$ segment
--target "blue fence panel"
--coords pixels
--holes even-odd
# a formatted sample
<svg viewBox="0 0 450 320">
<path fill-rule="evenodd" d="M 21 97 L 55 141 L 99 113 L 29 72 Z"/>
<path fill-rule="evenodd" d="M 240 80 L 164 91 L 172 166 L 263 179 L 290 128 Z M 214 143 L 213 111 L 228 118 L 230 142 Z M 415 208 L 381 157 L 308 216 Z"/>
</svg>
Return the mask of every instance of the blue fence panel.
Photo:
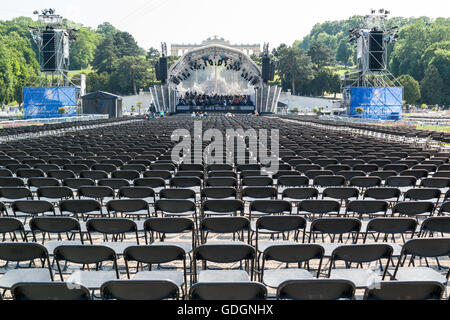
<svg viewBox="0 0 450 320">
<path fill-rule="evenodd" d="M 75 87 L 35 87 L 31 88 L 24 88 L 24 119 L 47 118 L 66 117 L 77 116 L 77 92 L 79 89 Z M 60 108 L 65 108 L 65 113 L 60 113 Z"/>
<path fill-rule="evenodd" d="M 350 117 L 357 117 L 361 116 L 356 111 L 358 107 L 362 107 L 364 110 L 362 117 L 367 118 L 390 120 L 401 120 L 402 116 L 403 94 L 403 87 L 354 87 L 349 89 L 351 97 L 350 104 Z"/>
</svg>

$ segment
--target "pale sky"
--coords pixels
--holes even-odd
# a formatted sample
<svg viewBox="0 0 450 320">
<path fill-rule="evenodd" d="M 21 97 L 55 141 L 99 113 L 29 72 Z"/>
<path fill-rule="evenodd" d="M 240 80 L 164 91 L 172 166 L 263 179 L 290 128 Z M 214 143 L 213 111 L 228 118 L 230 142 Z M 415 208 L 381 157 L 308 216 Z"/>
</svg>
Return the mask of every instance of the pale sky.
<svg viewBox="0 0 450 320">
<path fill-rule="evenodd" d="M 106 21 L 111 23 L 121 30 L 131 33 L 142 47 L 147 49 L 151 46 L 160 49 L 160 42 L 175 43 L 198 43 L 207 38 L 216 35 L 236 43 L 260 43 L 269 42 L 272 48 L 282 43 L 292 44 L 295 40 L 304 38 L 315 24 L 327 21 L 345 19 L 353 15 L 365 15 L 370 13 L 370 9 L 384 8 L 391 11 L 391 16 L 416 17 L 420 16 L 441 17 L 449 17 L 450 9 L 450 0 L 411 0 L 407 1 L 389 0 L 366 1 L 360 0 L 230 0 L 65 0 L 0 0 L 0 20 L 10 19 L 17 16 L 33 16 L 32 12 L 38 9 L 53 8 L 64 17 L 87 26 L 94 27 Z"/>
</svg>

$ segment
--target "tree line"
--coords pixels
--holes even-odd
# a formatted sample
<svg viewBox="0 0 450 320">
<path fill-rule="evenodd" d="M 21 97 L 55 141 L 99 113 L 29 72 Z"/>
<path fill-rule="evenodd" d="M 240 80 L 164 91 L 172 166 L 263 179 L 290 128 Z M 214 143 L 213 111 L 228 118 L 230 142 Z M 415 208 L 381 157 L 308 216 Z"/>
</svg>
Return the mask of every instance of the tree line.
<svg viewBox="0 0 450 320">
<path fill-rule="evenodd" d="M 386 27 L 399 26 L 399 41 L 389 44 L 387 51 L 388 69 L 404 87 L 405 102 L 412 105 L 420 103 L 446 105 L 450 105 L 450 88 L 448 84 L 450 80 L 450 18 L 442 18 L 432 19 L 427 17 L 411 18 L 395 17 L 387 20 Z M 361 25 L 363 17 L 359 16 L 354 16 L 346 20 L 332 21 L 315 25 L 310 33 L 301 40 L 296 40 L 291 48 L 297 48 L 306 53 L 319 43 L 325 45 L 332 53 L 335 60 L 335 64 L 351 68 L 355 66 L 356 60 L 356 47 L 348 42 L 348 30 Z M 308 82 L 306 75 L 302 78 L 300 73 L 295 80 L 299 82 Z M 287 84 L 288 88 L 293 86 Z"/>
<path fill-rule="evenodd" d="M 399 41 L 388 46 L 388 66 L 390 71 L 405 88 L 405 99 L 407 104 L 450 104 L 450 22 L 450 18 L 440 18 L 433 20 L 426 17 L 418 18 L 392 18 L 387 21 L 387 27 L 399 26 Z M 137 94 L 141 88 L 146 88 L 157 83 L 154 66 L 160 54 L 158 50 L 151 48 L 147 50 L 140 48 L 132 35 L 117 29 L 107 21 L 94 29 L 64 19 L 64 24 L 79 29 L 78 36 L 71 46 L 71 70 L 80 70 L 87 75 L 87 88 L 89 92 L 101 90 L 123 95 Z M 355 16 L 345 20 L 327 22 L 315 25 L 307 36 L 294 42 L 291 46 L 283 44 L 273 50 L 272 54 L 277 66 L 275 83 L 295 94 L 318 96 L 340 92 L 340 76 L 347 70 L 354 68 L 356 59 L 356 48 L 348 42 L 348 30 L 360 25 L 363 17 Z M 0 105 L 22 101 L 22 87 L 36 83 L 40 77 L 37 50 L 29 33 L 29 26 L 37 26 L 37 22 L 28 17 L 21 17 L 6 21 L 0 21 Z M 257 64 L 261 64 L 261 57 L 251 56 Z M 178 57 L 169 57 L 169 65 L 175 62 Z"/>
</svg>

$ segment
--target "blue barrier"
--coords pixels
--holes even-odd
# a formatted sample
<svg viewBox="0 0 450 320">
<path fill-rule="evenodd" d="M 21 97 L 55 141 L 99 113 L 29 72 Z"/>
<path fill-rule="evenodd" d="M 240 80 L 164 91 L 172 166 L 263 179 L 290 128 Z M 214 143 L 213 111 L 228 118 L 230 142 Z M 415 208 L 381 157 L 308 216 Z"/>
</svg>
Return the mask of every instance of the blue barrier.
<svg viewBox="0 0 450 320">
<path fill-rule="evenodd" d="M 68 117 L 77 116 L 77 92 L 79 89 L 75 87 L 34 87 L 32 88 L 24 88 L 24 118 L 26 119 L 47 118 Z M 59 108 L 64 108 L 65 112 L 61 113 Z"/>
<path fill-rule="evenodd" d="M 359 117 L 375 119 L 392 120 L 402 120 L 403 91 L 403 87 L 351 87 L 350 92 L 351 97 L 350 104 L 350 111 L 349 116 L 354 117 Z M 364 109 L 364 113 L 360 116 L 357 112 L 357 107 L 361 107 Z"/>
</svg>

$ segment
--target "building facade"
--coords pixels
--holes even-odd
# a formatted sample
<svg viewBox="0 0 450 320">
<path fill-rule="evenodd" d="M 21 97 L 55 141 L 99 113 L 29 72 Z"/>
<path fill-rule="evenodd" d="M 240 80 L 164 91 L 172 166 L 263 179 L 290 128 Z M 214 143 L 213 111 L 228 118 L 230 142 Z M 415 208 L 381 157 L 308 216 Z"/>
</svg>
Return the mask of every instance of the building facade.
<svg viewBox="0 0 450 320">
<path fill-rule="evenodd" d="M 171 56 L 181 56 L 190 51 L 197 48 L 203 47 L 208 45 L 217 44 L 230 47 L 241 51 L 248 55 L 254 54 L 259 55 L 261 52 L 261 44 L 232 44 L 228 41 L 223 38 L 216 36 L 211 37 L 205 40 L 200 44 L 171 44 Z"/>
</svg>

